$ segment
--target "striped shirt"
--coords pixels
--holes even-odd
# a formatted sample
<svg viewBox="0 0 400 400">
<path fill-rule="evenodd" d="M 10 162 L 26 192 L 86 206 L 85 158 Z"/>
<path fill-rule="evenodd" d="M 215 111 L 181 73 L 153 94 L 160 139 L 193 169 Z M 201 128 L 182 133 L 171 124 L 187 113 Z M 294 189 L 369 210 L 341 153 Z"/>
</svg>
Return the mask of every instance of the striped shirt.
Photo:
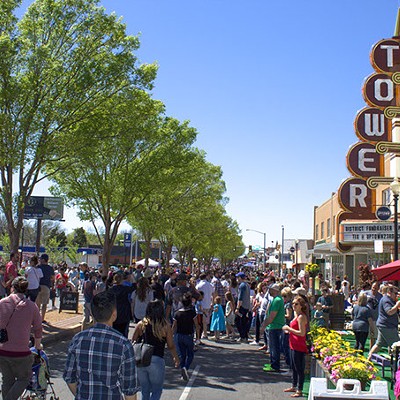
<svg viewBox="0 0 400 400">
<path fill-rule="evenodd" d="M 67 383 L 77 383 L 77 391 L 75 399 L 82 400 L 120 400 L 124 398 L 124 395 L 134 395 L 137 391 L 135 373 L 135 360 L 133 347 L 131 342 L 117 331 L 110 327 L 104 324 L 97 323 L 94 327 L 81 332 L 74 336 L 69 346 L 67 360 L 63 377 Z"/>
</svg>

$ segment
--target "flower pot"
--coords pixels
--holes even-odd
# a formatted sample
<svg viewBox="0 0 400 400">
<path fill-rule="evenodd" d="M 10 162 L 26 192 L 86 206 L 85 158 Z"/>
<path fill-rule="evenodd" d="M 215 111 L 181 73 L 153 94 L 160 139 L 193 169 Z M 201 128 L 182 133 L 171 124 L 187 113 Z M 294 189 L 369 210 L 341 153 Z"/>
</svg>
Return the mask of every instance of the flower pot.
<svg viewBox="0 0 400 400">
<path fill-rule="evenodd" d="M 345 390 L 352 391 L 354 388 L 354 384 L 344 384 L 343 387 Z"/>
<path fill-rule="evenodd" d="M 354 384 L 344 384 L 343 387 L 345 390 L 352 391 L 354 388 Z M 366 387 L 366 382 L 360 381 L 361 390 L 364 391 L 365 391 Z"/>
</svg>

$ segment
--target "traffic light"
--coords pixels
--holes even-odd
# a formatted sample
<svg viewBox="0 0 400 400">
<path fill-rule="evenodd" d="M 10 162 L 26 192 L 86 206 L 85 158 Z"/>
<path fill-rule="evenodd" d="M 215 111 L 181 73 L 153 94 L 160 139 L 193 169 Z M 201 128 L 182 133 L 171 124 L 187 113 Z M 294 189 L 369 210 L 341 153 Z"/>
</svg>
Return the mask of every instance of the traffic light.
<svg viewBox="0 0 400 400">
<path fill-rule="evenodd" d="M 249 245 L 248 250 L 249 248 L 249 252 L 252 252 L 252 245 Z"/>
</svg>

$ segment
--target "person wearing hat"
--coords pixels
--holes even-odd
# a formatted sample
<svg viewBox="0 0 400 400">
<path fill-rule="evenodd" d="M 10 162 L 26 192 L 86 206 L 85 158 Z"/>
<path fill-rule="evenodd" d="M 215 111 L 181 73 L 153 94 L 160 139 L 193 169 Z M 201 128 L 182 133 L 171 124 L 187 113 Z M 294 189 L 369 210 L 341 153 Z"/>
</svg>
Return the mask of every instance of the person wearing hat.
<svg viewBox="0 0 400 400">
<path fill-rule="evenodd" d="M 285 315 L 284 302 L 280 294 L 280 288 L 279 284 L 275 283 L 269 287 L 269 295 L 273 298 L 267 312 L 267 316 L 261 326 L 261 330 L 263 331 L 267 328 L 270 354 L 270 365 L 264 366 L 264 371 L 271 372 L 280 372 L 280 361 L 282 328 L 285 324 Z"/>
<path fill-rule="evenodd" d="M 169 278 L 166 280 L 163 286 L 164 288 L 165 297 L 167 297 L 172 289 L 175 287 L 176 287 L 176 281 L 178 274 L 176 270 L 173 270 L 170 274 Z"/>
<path fill-rule="evenodd" d="M 44 253 L 40 257 L 39 261 L 40 261 L 39 267 L 43 273 L 43 277 L 40 280 L 40 290 L 36 299 L 36 303 L 40 311 L 41 309 L 42 320 L 45 324 L 45 318 L 47 307 L 50 297 L 50 290 L 54 287 L 55 276 L 54 269 L 48 264 L 49 256 Z"/>
<path fill-rule="evenodd" d="M 177 277 L 177 285 L 173 288 L 171 290 L 168 294 L 166 298 L 166 317 L 168 321 L 172 321 L 177 310 L 182 309 L 182 299 L 184 294 L 190 292 L 193 298 L 197 300 L 200 296 L 199 292 L 191 287 L 187 285 L 188 280 L 188 276 L 184 273 L 180 273 Z"/>
<path fill-rule="evenodd" d="M 250 287 L 245 280 L 246 276 L 244 272 L 240 272 L 235 275 L 237 276 L 239 285 L 238 288 L 238 299 L 236 308 L 235 312 L 236 316 L 236 324 L 240 337 L 239 341 L 246 343 L 248 342 L 248 314 L 251 306 L 250 295 Z"/>
</svg>

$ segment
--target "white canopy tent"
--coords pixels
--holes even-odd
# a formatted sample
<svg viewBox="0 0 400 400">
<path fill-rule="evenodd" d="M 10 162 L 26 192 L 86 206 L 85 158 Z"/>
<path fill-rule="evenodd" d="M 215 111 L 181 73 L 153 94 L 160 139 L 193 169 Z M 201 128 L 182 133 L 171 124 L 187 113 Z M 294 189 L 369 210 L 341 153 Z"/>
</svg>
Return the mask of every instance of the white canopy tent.
<svg viewBox="0 0 400 400">
<path fill-rule="evenodd" d="M 169 259 L 169 265 L 177 265 L 181 263 L 174 258 L 173 257 L 170 261 Z"/>
<path fill-rule="evenodd" d="M 149 258 L 148 261 L 148 266 L 153 267 L 158 267 L 159 265 L 160 264 L 156 261 Z M 143 259 L 138 261 L 137 260 L 136 265 L 140 265 L 145 266 L 145 259 Z"/>
</svg>

